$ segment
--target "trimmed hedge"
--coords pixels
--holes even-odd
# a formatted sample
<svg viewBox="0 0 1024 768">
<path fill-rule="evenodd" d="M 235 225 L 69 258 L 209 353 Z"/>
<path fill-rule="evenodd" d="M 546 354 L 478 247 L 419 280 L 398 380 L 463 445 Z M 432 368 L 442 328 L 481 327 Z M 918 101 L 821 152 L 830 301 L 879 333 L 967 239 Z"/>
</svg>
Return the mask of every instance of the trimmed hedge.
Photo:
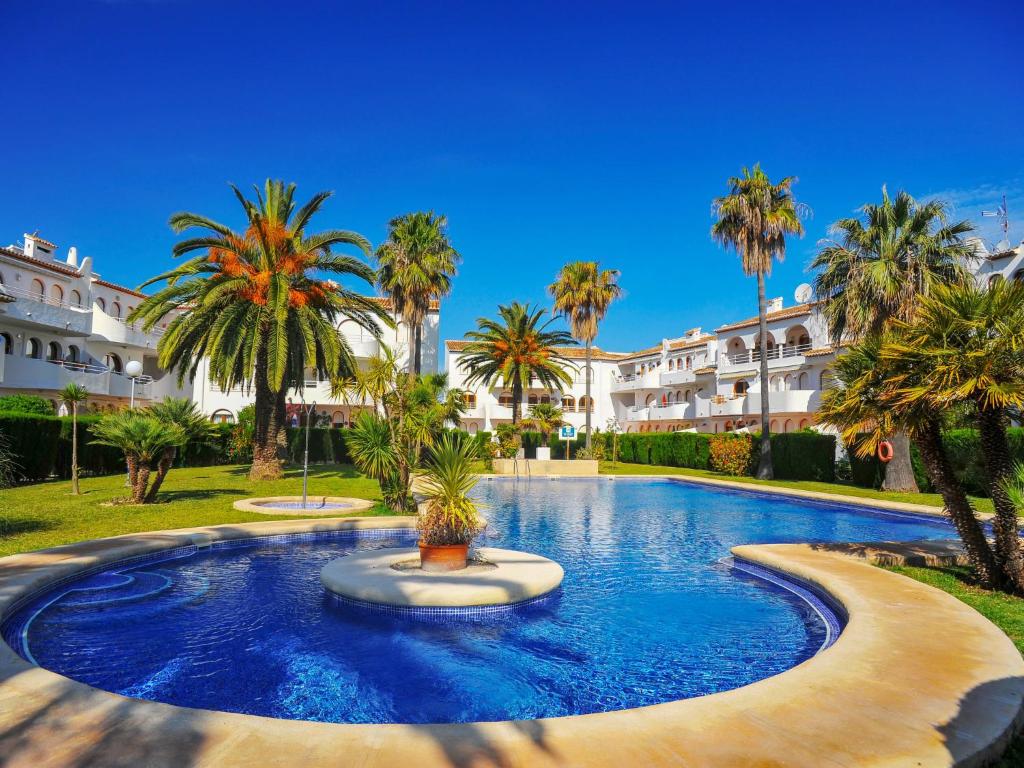
<svg viewBox="0 0 1024 768">
<path fill-rule="evenodd" d="M 835 463 L 836 437 L 808 430 L 798 432 L 771 434 L 772 461 L 775 478 L 786 480 L 811 480 L 831 483 L 835 481 Z M 754 435 L 754 443 L 751 460 L 755 463 L 754 472 L 760 449 L 760 435 Z"/>
<path fill-rule="evenodd" d="M 22 394 L 14 394 L 0 397 L 0 412 L 5 412 L 52 416 L 56 415 L 53 405 L 50 401 L 38 396 Z"/>
<path fill-rule="evenodd" d="M 96 443 L 90 429 L 103 418 L 97 415 L 79 415 L 77 424 L 78 440 L 78 460 L 80 473 L 94 475 L 114 474 L 125 470 L 124 454 L 117 448 Z M 60 478 L 69 479 L 71 475 L 72 435 L 72 417 L 61 417 L 60 422 L 60 430 L 53 471 Z"/>
<path fill-rule="evenodd" d="M 58 417 L 28 413 L 0 412 L 0 431 L 7 437 L 16 465 L 16 476 L 19 481 L 37 481 L 46 479 L 52 473 L 55 463 L 62 424 Z"/>
<path fill-rule="evenodd" d="M 309 463 L 349 463 L 349 455 L 345 438 L 346 429 L 316 427 L 309 429 Z M 300 427 L 290 428 L 286 429 L 288 448 L 288 461 L 295 463 L 303 463 L 305 443 L 305 429 Z"/>
</svg>

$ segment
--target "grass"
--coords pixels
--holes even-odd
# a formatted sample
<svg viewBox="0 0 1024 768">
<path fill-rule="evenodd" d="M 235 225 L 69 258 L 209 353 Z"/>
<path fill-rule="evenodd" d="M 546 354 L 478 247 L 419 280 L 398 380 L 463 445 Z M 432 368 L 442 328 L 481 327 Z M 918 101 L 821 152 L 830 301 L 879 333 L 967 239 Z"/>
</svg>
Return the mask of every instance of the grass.
<svg viewBox="0 0 1024 768">
<path fill-rule="evenodd" d="M 0 556 L 94 538 L 154 530 L 290 518 L 284 516 L 239 512 L 232 507 L 232 501 L 253 496 L 301 495 L 302 469 L 290 467 L 282 480 L 254 483 L 247 480 L 248 466 L 229 465 L 209 467 L 173 469 L 162 487 L 159 503 L 142 506 L 111 506 L 102 504 L 126 496 L 125 475 L 83 478 L 81 482 L 82 496 L 70 495 L 70 481 L 56 481 L 0 490 Z M 309 490 L 311 495 L 342 496 L 380 500 L 379 483 L 360 475 L 353 467 L 342 465 L 318 465 L 309 469 Z M 385 515 L 390 513 L 381 503 L 358 515 Z"/>
<path fill-rule="evenodd" d="M 943 504 L 940 494 L 931 493 L 895 493 L 860 487 L 845 483 L 831 483 L 812 481 L 764 480 L 743 476 L 732 476 L 708 470 L 602 461 L 599 470 L 601 474 L 626 475 L 661 474 L 729 480 L 754 485 L 769 486 L 843 495 L 856 497 L 918 504 L 942 508 Z M 994 512 L 991 499 L 971 497 L 977 511 L 989 513 Z"/>
<path fill-rule="evenodd" d="M 1024 599 L 1003 593 L 980 588 L 971 583 L 970 570 L 962 567 L 887 567 L 886 569 L 909 577 L 947 592 L 979 612 L 1002 630 L 1014 643 L 1020 652 L 1024 654 Z M 1013 741 L 1001 760 L 992 768 L 1011 768 L 1024 766 L 1024 733 Z"/>
</svg>

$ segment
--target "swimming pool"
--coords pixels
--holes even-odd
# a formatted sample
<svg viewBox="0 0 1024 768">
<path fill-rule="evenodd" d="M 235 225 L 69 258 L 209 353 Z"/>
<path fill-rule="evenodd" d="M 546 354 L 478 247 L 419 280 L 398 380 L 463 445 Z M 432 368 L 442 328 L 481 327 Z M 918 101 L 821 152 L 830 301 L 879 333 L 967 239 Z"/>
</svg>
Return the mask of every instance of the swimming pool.
<svg viewBox="0 0 1024 768">
<path fill-rule="evenodd" d="M 485 544 L 536 552 L 561 562 L 566 572 L 562 589 L 554 597 L 509 613 L 443 622 L 423 621 L 345 606 L 325 595 L 318 574 L 324 563 L 350 550 L 413 544 L 413 532 L 382 532 L 371 536 L 336 534 L 231 542 L 161 561 L 110 568 L 40 596 L 4 623 L 4 639 L 42 666 L 107 691 L 181 705 L 287 718 L 339 722 L 456 722 L 547 717 L 627 708 L 727 690 L 783 671 L 816 653 L 825 640 L 827 626 L 812 606 L 785 589 L 739 573 L 720 562 L 735 543 L 898 540 L 952 537 L 952 529 L 942 521 L 679 482 L 598 478 L 582 480 L 483 481 L 478 489 L 489 523 Z"/>
</svg>

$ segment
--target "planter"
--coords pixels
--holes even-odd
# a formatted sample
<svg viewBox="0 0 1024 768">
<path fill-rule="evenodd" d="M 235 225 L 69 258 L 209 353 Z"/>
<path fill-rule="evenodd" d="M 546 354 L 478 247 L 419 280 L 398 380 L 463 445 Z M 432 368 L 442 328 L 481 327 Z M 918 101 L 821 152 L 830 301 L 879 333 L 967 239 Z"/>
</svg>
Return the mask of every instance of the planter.
<svg viewBox="0 0 1024 768">
<path fill-rule="evenodd" d="M 538 446 L 536 449 L 536 459 L 538 460 L 547 461 L 551 459 L 551 448 L 544 446 Z"/>
<path fill-rule="evenodd" d="M 444 572 L 465 569 L 467 565 L 469 544 L 441 545 L 429 545 L 421 542 L 418 544 L 420 553 L 420 566 L 423 571 L 432 572 Z"/>
</svg>

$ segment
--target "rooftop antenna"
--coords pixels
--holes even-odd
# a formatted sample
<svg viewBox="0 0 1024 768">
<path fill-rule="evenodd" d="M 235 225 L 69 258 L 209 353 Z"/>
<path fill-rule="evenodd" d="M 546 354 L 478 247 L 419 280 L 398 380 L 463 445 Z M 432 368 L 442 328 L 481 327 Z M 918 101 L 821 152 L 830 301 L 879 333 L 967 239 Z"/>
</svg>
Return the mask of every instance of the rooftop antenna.
<svg viewBox="0 0 1024 768">
<path fill-rule="evenodd" d="M 1008 235 L 1009 223 L 1006 195 L 1002 195 L 1002 204 L 994 211 L 982 211 L 982 217 L 993 217 L 998 218 L 1004 236 L 1002 241 L 996 245 L 995 252 L 1001 252 L 1005 250 L 1009 250 L 1010 246 Z"/>
</svg>

